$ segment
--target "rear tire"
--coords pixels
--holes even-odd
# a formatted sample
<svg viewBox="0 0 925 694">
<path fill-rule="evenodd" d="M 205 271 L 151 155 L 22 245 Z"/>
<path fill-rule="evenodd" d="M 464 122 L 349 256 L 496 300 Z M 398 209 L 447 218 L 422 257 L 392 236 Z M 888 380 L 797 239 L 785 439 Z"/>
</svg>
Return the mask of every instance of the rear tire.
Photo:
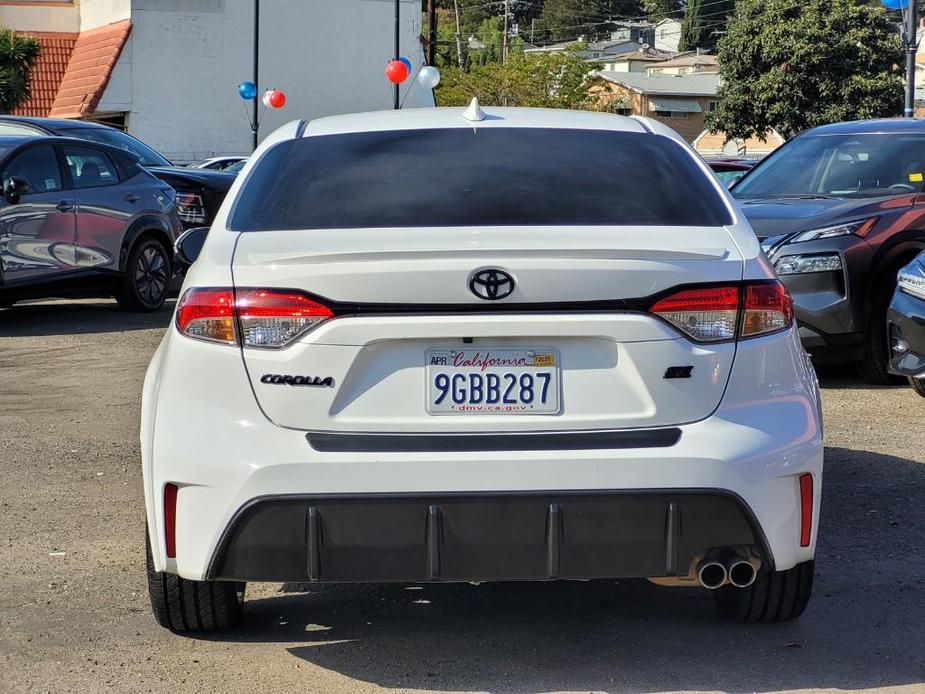
<svg viewBox="0 0 925 694">
<path fill-rule="evenodd" d="M 137 242 L 130 252 L 125 271 L 115 294 L 119 306 L 125 310 L 136 312 L 152 312 L 162 307 L 168 295 L 172 273 L 172 265 L 170 255 L 162 243 L 151 237 L 146 237 Z"/>
<path fill-rule="evenodd" d="M 728 585 L 713 592 L 719 611 L 727 618 L 735 621 L 752 623 L 789 621 L 800 616 L 808 605 L 812 590 L 814 570 L 814 561 L 808 561 L 785 571 L 760 571 L 754 583 L 746 588 L 738 588 Z"/>
<path fill-rule="evenodd" d="M 146 571 L 151 607 L 158 624 L 174 632 L 227 630 L 236 626 L 241 618 L 246 584 L 242 582 L 194 581 L 154 570 L 150 539 L 146 530 Z"/>
<path fill-rule="evenodd" d="M 909 382 L 915 392 L 919 394 L 920 396 L 925 397 L 925 379 L 922 379 L 910 377 Z"/>
</svg>

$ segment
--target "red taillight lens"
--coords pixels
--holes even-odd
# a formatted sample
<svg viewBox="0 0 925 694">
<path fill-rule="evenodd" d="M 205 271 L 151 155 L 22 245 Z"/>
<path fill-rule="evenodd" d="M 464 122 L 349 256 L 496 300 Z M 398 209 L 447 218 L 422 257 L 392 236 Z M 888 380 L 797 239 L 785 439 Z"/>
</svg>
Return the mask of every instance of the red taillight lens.
<svg viewBox="0 0 925 694">
<path fill-rule="evenodd" d="M 178 489 L 177 485 L 169 483 L 164 486 L 164 524 L 166 557 L 171 558 L 176 558 L 176 513 Z"/>
<path fill-rule="evenodd" d="M 811 473 L 800 474 L 799 480 L 801 503 L 801 520 L 800 547 L 808 547 L 811 541 L 812 521 L 814 495 L 813 492 L 813 478 Z"/>
<path fill-rule="evenodd" d="M 750 284 L 745 287 L 745 294 L 741 337 L 751 337 L 771 333 L 787 329 L 793 324 L 793 309 L 791 297 L 785 287 L 778 281 L 759 284 Z"/>
<path fill-rule="evenodd" d="M 187 291 L 179 302 L 176 320 L 179 331 L 183 334 L 195 339 L 231 344 L 237 344 L 237 338 L 234 311 L 234 291 L 226 288 L 195 288 Z"/>
<path fill-rule="evenodd" d="M 788 329 L 793 323 L 792 301 L 785 287 L 778 281 L 745 284 L 743 288 L 737 285 L 683 290 L 657 302 L 650 310 L 696 340 L 702 342 L 716 342 L 732 340 L 737 337 L 748 338 Z"/>
<path fill-rule="evenodd" d="M 651 312 L 658 315 L 698 341 L 709 342 L 735 339 L 739 305 L 739 288 L 734 286 L 684 290 L 659 301 L 651 308 Z"/>
<path fill-rule="evenodd" d="M 244 346 L 259 347 L 281 347 L 290 343 L 301 335 L 334 315 L 330 309 L 299 292 L 256 289 L 237 290 L 236 308 L 240 322 Z"/>
<path fill-rule="evenodd" d="M 230 344 L 241 344 L 246 347 L 276 348 L 286 346 L 303 334 L 334 315 L 331 309 L 311 299 L 299 291 L 255 289 L 204 288 L 194 288 L 187 291 L 179 302 L 177 313 L 177 327 L 182 334 L 197 339 Z"/>
</svg>

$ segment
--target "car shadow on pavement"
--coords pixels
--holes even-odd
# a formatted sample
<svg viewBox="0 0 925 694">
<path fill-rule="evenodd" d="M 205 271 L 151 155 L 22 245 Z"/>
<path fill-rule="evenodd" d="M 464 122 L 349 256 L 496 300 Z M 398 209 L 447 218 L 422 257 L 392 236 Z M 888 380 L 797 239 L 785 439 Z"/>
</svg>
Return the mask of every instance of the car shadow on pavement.
<svg viewBox="0 0 925 694">
<path fill-rule="evenodd" d="M 169 324 L 175 303 L 170 299 L 160 310 L 150 313 L 135 313 L 124 311 L 112 300 L 99 299 L 95 300 L 59 301 L 47 301 L 17 304 L 7 309 L 0 309 L 0 337 L 24 337 L 107 333 L 164 328 Z"/>
<path fill-rule="evenodd" d="M 331 586 L 285 583 L 277 596 L 247 601 L 242 629 L 228 635 L 204 637 L 224 641 L 279 643 L 297 658 L 356 679 L 385 687 L 447 691 L 476 690 L 519 692 L 545 690 L 655 691 L 678 690 L 772 691 L 809 688 L 861 689 L 867 687 L 925 684 L 925 553 L 920 549 L 925 520 L 925 463 L 865 451 L 831 448 L 827 452 L 822 517 L 814 599 L 803 618 L 786 624 L 741 625 L 722 621 L 714 611 L 712 598 L 705 590 L 660 588 L 645 581 L 534 583 Z"/>
</svg>

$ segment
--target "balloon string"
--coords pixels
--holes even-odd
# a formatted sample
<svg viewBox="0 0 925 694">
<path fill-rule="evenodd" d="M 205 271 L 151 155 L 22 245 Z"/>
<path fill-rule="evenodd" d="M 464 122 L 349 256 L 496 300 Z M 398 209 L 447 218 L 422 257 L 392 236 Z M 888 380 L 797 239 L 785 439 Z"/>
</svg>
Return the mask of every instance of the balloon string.
<svg viewBox="0 0 925 694">
<path fill-rule="evenodd" d="M 424 67 L 422 63 L 422 65 L 418 67 L 410 81 L 410 83 L 399 105 L 399 109 L 403 108 L 404 103 L 413 87 L 416 81 L 417 76 L 422 68 Z"/>
</svg>

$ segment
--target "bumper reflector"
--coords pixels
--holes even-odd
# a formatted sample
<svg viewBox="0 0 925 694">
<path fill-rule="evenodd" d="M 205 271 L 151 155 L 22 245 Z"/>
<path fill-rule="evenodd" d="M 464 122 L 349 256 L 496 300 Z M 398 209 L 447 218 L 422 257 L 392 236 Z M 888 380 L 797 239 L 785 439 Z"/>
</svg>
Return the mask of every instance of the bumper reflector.
<svg viewBox="0 0 925 694">
<path fill-rule="evenodd" d="M 164 517 L 166 554 L 168 558 L 176 558 L 176 512 L 178 485 L 167 483 L 164 488 Z"/>
<path fill-rule="evenodd" d="M 800 547 L 807 547 L 810 545 L 812 526 L 813 502 L 813 478 L 811 473 L 803 473 L 799 478 L 801 501 L 801 522 Z"/>
</svg>

